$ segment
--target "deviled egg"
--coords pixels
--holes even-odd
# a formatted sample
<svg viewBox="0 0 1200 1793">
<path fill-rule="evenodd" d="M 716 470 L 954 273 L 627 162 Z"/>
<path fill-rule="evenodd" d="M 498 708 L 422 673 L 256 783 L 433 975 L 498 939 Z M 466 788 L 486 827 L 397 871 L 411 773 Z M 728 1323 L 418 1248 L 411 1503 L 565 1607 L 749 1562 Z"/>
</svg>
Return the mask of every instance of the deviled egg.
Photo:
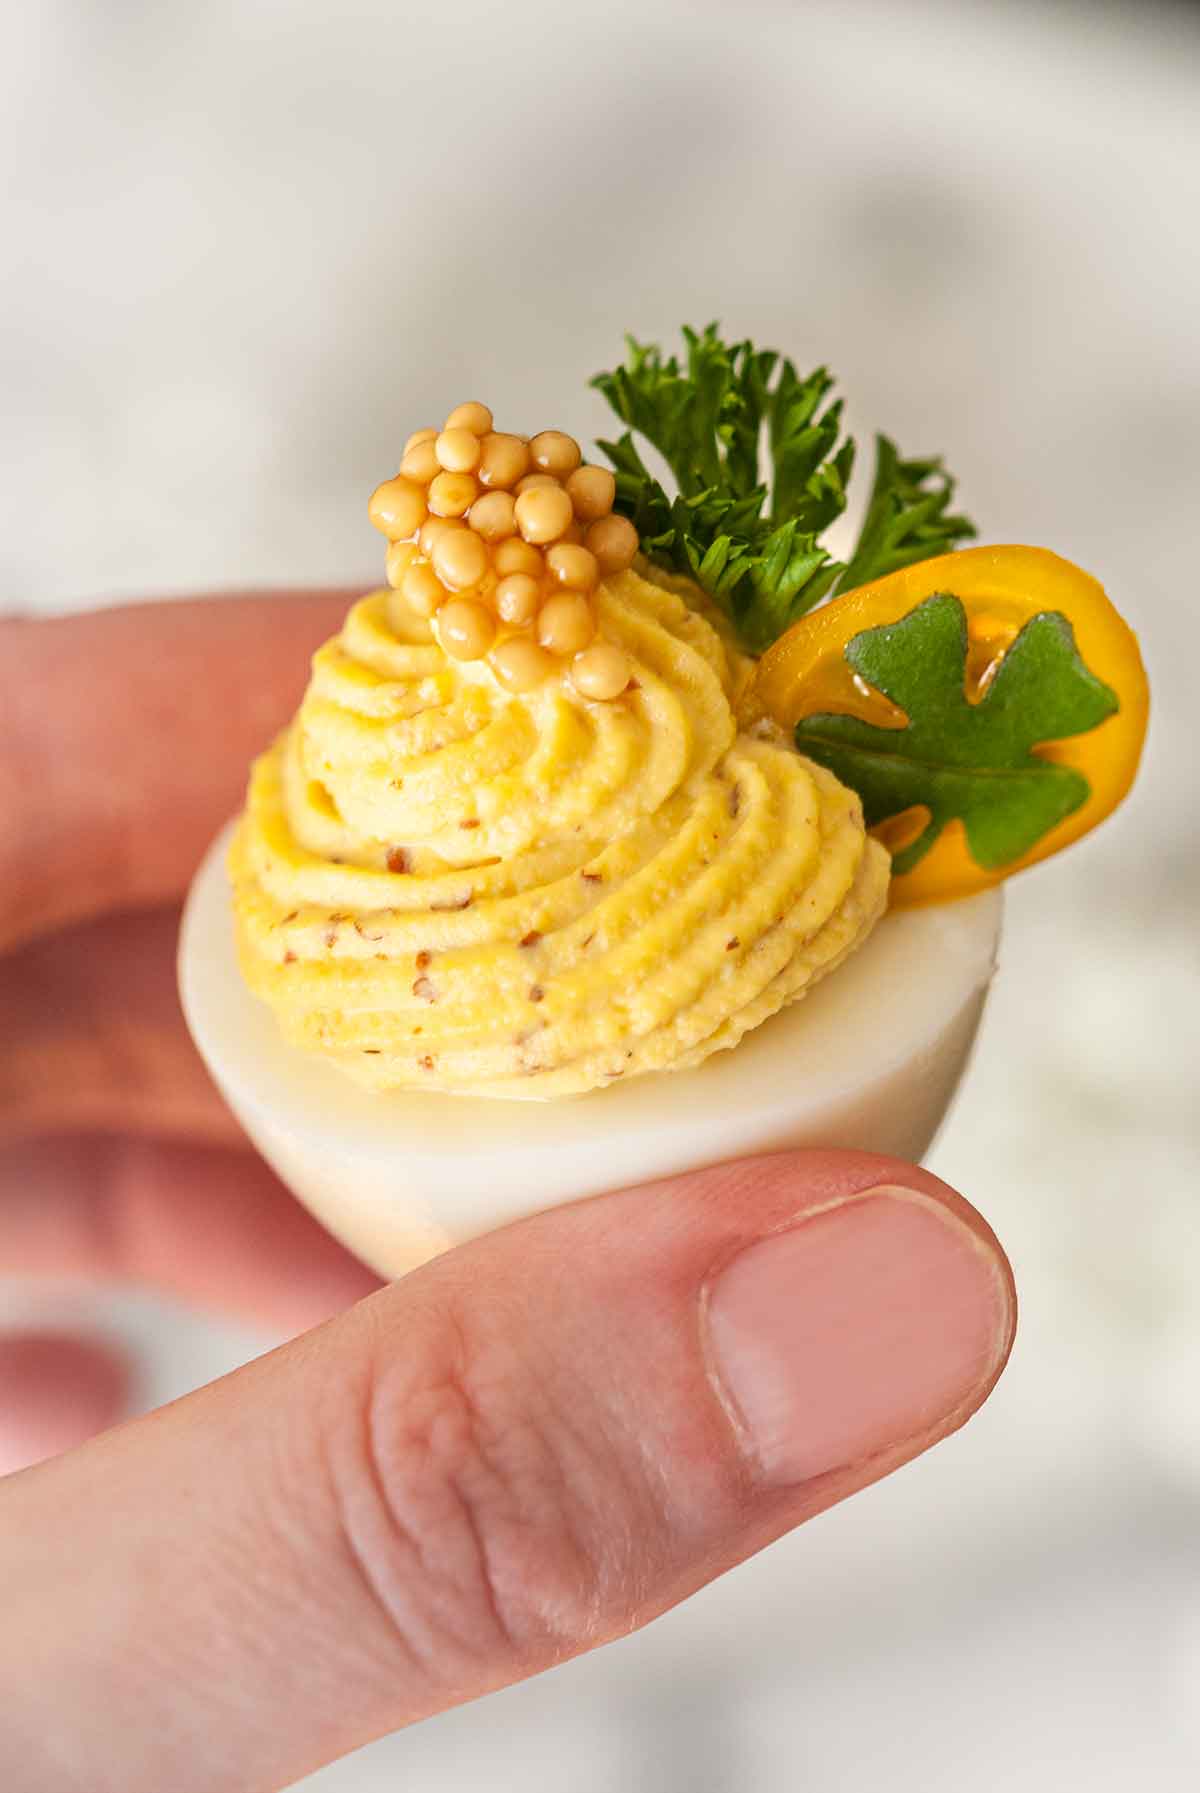
<svg viewBox="0 0 1200 1793">
<path fill-rule="evenodd" d="M 905 462 L 881 439 L 875 491 L 856 553 L 844 567 L 817 540 L 842 505 L 851 459 L 823 371 L 811 376 L 708 332 L 690 336 L 687 368 L 634 345 L 626 368 L 597 380 L 622 416 L 661 449 L 680 486 L 671 499 L 645 469 L 630 434 L 606 448 L 616 472 L 588 463 L 565 431 L 503 432 L 477 400 L 407 439 L 397 473 L 372 496 L 370 516 L 388 539 L 387 586 L 353 605 L 339 634 L 318 651 L 297 717 L 252 768 L 245 811 L 200 870 L 184 920 L 180 987 L 196 1043 L 248 1134 L 323 1223 L 382 1272 L 396 1274 L 474 1233 L 551 1204 L 748 1152 L 812 1142 L 921 1155 L 960 1078 L 995 962 L 1001 897 L 988 887 L 1118 785 L 1089 782 L 1077 742 L 1108 730 L 1102 764 L 1132 774 L 1145 716 L 1134 640 L 1036 602 L 1052 563 L 1068 601 L 1095 583 L 1036 549 L 949 552 L 971 527 L 949 511 L 950 483 L 936 462 Z M 757 439 L 765 431 L 772 475 L 760 482 Z"/>
</svg>

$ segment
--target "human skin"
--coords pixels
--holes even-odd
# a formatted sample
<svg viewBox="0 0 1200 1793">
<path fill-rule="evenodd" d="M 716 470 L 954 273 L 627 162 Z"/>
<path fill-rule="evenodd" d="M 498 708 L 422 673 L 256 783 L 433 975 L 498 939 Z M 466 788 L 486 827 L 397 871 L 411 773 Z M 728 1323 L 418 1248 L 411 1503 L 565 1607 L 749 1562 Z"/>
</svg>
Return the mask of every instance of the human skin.
<svg viewBox="0 0 1200 1793">
<path fill-rule="evenodd" d="M 173 992 L 177 907 L 201 850 L 239 802 L 248 761 L 294 708 L 313 648 L 337 626 L 348 591 L 198 600 L 0 627 L 0 1271 L 151 1285 L 300 1336 L 216 1384 L 111 1431 L 128 1398 L 126 1366 L 100 1345 L 61 1335 L 0 1339 L 0 1469 L 47 1459 L 0 1482 L 0 1746 L 11 1793 L 275 1789 L 375 1736 L 526 1676 L 636 1628 L 780 1535 L 938 1442 L 978 1409 L 1004 1366 L 1016 1318 L 1011 1273 L 993 1233 L 962 1198 L 919 1168 L 858 1153 L 808 1152 L 733 1164 L 555 1210 L 471 1243 L 386 1289 L 321 1231 L 246 1147 L 189 1045 Z"/>
</svg>

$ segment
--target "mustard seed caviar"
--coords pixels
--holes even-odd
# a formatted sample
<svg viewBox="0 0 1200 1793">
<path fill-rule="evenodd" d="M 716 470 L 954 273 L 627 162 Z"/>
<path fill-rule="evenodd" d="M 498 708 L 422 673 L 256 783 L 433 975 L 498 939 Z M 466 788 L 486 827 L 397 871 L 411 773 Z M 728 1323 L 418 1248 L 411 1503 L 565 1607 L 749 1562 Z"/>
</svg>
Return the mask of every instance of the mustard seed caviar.
<svg viewBox="0 0 1200 1793">
<path fill-rule="evenodd" d="M 593 596 L 601 579 L 629 568 L 639 547 L 634 525 L 614 512 L 615 480 L 607 469 L 583 464 L 579 444 L 563 431 L 545 430 L 529 438 L 496 431 L 488 407 L 473 401 L 455 407 L 440 430 L 421 429 L 407 439 L 398 474 L 377 487 L 369 503 L 370 519 L 388 539 L 387 582 L 414 615 L 430 623 L 443 650 L 458 661 L 486 661 L 500 686 L 515 693 L 529 692 L 557 672 L 564 673 L 579 696 L 589 701 L 610 701 L 628 689 L 632 669 L 624 649 L 599 637 Z"/>
</svg>

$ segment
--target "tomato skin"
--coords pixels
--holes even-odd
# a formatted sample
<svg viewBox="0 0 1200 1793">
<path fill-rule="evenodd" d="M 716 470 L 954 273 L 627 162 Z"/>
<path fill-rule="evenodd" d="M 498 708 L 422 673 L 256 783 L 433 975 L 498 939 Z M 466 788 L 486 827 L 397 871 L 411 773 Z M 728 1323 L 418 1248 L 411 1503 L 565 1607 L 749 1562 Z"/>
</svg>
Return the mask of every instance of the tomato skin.
<svg viewBox="0 0 1200 1793">
<path fill-rule="evenodd" d="M 862 631 L 897 621 L 935 593 L 950 592 L 965 605 L 971 648 L 967 673 L 978 696 L 1023 623 L 1042 612 L 1060 611 L 1072 624 L 1079 653 L 1088 669 L 1117 693 L 1119 710 L 1089 733 L 1043 744 L 1035 750 L 1046 759 L 1078 769 L 1088 780 L 1091 794 L 1079 808 L 1046 833 L 1027 854 L 1001 868 L 988 870 L 972 859 L 961 822 L 952 822 L 911 872 L 893 879 L 892 902 L 899 905 L 944 901 L 984 889 L 1061 850 L 1102 822 L 1127 794 L 1136 774 L 1148 721 L 1148 684 L 1136 636 L 1092 576 L 1049 550 L 1017 544 L 969 548 L 922 562 L 840 596 L 801 619 L 774 644 L 759 663 L 754 689 L 765 710 L 789 730 L 806 715 L 845 712 L 886 727 L 904 723 L 901 711 L 855 677 L 844 657 L 845 646 Z M 897 828 L 893 817 L 874 830 L 886 840 Z"/>
</svg>

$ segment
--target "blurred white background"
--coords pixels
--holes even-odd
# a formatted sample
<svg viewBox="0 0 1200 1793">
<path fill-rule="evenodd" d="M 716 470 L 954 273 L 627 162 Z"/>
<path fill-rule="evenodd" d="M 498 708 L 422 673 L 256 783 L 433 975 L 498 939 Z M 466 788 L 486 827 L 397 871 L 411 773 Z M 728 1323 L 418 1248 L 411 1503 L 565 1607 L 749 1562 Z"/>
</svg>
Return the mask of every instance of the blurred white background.
<svg viewBox="0 0 1200 1793">
<path fill-rule="evenodd" d="M 8 13 L 0 77 L 4 138 L 0 601 L 38 609 L 239 583 L 370 578 L 382 560 L 364 505 L 408 431 L 476 392 L 506 417 L 548 418 L 589 438 L 604 420 L 584 377 L 618 356 L 623 329 L 658 338 L 709 319 L 840 373 L 857 424 L 948 455 L 986 538 L 1050 544 L 1099 574 L 1142 634 L 1158 700 L 1146 769 L 1130 808 L 1098 836 L 1012 889 L 1004 967 L 971 1080 L 931 1162 L 989 1215 L 1013 1257 L 1025 1308 L 1015 1360 L 986 1412 L 964 1433 L 618 1649 L 366 1751 L 305 1783 L 317 1793 L 380 1793 L 386 1788 L 734 1793 L 1061 1789 L 1194 1788 L 1200 1781 L 1200 1134 L 1197 1123 L 1197 698 L 1186 644 L 1195 638 L 1200 501 L 1200 12 L 1181 7 L 798 4 L 417 5 L 44 0 Z M 146 1400 L 161 1399 L 231 1366 L 264 1342 L 131 1294 L 97 1304 L 97 1321 L 146 1347 Z"/>
</svg>

